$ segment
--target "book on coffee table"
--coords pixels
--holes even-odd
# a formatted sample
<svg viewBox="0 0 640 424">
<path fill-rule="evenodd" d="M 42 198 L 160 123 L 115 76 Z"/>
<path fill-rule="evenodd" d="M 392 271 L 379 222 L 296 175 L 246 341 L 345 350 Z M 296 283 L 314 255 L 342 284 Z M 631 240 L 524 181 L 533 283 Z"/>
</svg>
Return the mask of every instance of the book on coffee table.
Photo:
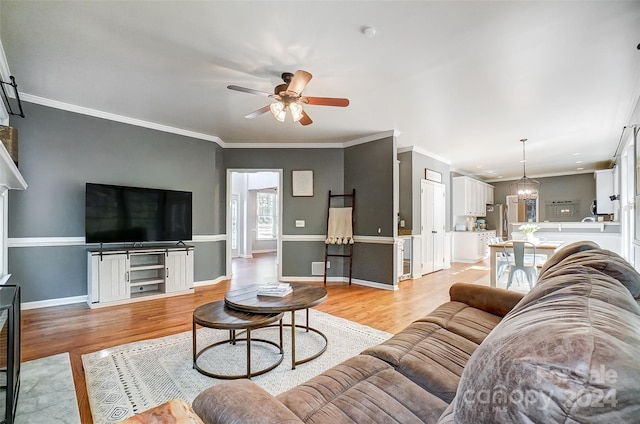
<svg viewBox="0 0 640 424">
<path fill-rule="evenodd" d="M 292 288 L 291 288 L 290 284 L 286 283 L 279 283 L 275 284 L 266 284 L 258 286 L 257 295 L 260 296 L 264 296 L 283 297 L 293 292 Z"/>
</svg>

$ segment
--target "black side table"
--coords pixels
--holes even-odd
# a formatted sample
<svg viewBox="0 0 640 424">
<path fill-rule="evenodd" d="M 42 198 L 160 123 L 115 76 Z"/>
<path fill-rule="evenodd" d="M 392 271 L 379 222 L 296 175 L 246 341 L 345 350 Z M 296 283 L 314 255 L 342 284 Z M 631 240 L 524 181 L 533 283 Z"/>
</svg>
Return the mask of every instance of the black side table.
<svg viewBox="0 0 640 424">
<path fill-rule="evenodd" d="M 4 377 L 0 383 L 0 424 L 13 424 L 15 415 L 20 383 L 20 325 L 21 321 L 20 306 L 21 302 L 20 293 L 20 287 L 16 285 L 0 285 L 0 376 Z"/>
</svg>

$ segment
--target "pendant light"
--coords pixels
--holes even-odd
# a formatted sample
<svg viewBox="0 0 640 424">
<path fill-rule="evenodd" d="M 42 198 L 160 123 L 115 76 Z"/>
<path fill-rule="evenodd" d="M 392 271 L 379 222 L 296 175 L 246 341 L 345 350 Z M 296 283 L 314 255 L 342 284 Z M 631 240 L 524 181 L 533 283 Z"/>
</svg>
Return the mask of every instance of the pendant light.
<svg viewBox="0 0 640 424">
<path fill-rule="evenodd" d="M 519 201 L 524 200 L 534 200 L 538 198 L 540 186 L 539 182 L 526 176 L 526 166 L 525 143 L 528 139 L 521 139 L 523 151 L 523 157 L 522 161 L 523 165 L 523 177 L 510 185 L 512 195 L 517 195 Z"/>
</svg>

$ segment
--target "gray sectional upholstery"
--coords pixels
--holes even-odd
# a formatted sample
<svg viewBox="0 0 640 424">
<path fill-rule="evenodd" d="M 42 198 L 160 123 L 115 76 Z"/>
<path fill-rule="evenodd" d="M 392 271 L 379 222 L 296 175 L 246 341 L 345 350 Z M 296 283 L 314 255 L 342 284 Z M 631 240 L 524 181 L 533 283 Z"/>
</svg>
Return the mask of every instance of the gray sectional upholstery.
<svg viewBox="0 0 640 424">
<path fill-rule="evenodd" d="M 585 241 L 567 246 L 547 261 L 533 290 L 525 296 L 499 289 L 469 284 L 454 284 L 450 291 L 451 300 L 381 344 L 366 350 L 303 384 L 274 397 L 246 379 L 215 385 L 202 393 L 193 402 L 194 411 L 207 423 L 465 423 L 496 422 L 512 423 L 551 422 L 592 423 L 637 422 L 640 414 L 640 275 L 621 257 Z"/>
</svg>

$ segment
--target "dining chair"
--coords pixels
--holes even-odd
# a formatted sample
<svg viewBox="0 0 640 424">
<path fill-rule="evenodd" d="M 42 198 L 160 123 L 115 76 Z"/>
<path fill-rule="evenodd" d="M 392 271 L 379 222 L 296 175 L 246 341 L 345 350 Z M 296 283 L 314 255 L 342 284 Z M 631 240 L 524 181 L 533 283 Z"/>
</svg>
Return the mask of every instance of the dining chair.
<svg viewBox="0 0 640 424">
<path fill-rule="evenodd" d="M 496 258 L 496 278 L 499 280 L 507 269 L 509 265 L 509 261 L 507 256 L 502 252 L 498 252 Z M 490 239 L 490 244 L 499 244 L 504 242 L 503 237 L 494 237 Z"/>
<path fill-rule="evenodd" d="M 508 270 L 510 271 L 506 288 L 509 289 L 513 281 L 514 276 L 516 272 L 523 272 L 525 275 L 530 289 L 532 289 L 537 277 L 536 260 L 536 247 L 534 243 L 521 240 L 511 240 L 504 243 L 504 253 L 509 262 Z M 533 254 L 527 254 L 527 260 L 525 261 L 525 249 L 533 249 Z"/>
</svg>

